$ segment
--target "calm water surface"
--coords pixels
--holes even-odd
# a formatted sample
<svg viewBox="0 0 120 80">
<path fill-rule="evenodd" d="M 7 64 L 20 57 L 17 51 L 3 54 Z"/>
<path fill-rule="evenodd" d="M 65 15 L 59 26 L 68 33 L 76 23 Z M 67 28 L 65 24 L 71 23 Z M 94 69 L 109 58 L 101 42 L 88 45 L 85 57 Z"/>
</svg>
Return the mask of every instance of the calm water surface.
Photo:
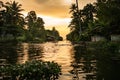
<svg viewBox="0 0 120 80">
<path fill-rule="evenodd" d="M 1 54 L 0 54 L 0 58 L 2 58 L 7 59 L 8 63 L 14 64 L 15 63 L 19 63 L 21 64 L 26 62 L 27 61 L 35 59 L 37 60 L 48 61 L 52 61 L 57 62 L 60 66 L 61 64 L 62 70 L 62 74 L 59 79 L 60 80 L 73 80 L 74 75 L 69 72 L 74 69 L 73 68 L 72 66 L 71 66 L 74 61 L 74 50 L 72 44 L 68 41 L 62 41 L 54 43 L 52 42 L 48 42 L 40 44 L 25 43 L 14 45 L 9 44 L 3 45 L 0 46 L 1 50 L 0 53 L 3 53 Z M 82 80 L 84 80 L 83 78 Z"/>
<path fill-rule="evenodd" d="M 117 64 L 109 60 L 105 60 L 108 59 L 103 57 L 103 59 L 99 58 L 102 60 L 96 62 L 95 58 L 92 51 L 88 51 L 93 49 L 90 49 L 86 50 L 86 48 L 81 46 L 74 46 L 68 41 L 59 41 L 61 42 L 52 43 L 54 42 L 49 42 L 37 44 L 30 43 L 14 44 L 0 44 L 0 59 L 7 59 L 8 63 L 15 64 L 13 63 L 17 63 L 21 64 L 34 59 L 38 60 L 47 61 L 52 61 L 57 62 L 60 66 L 61 64 L 62 70 L 62 74 L 59 79 L 60 80 L 113 80 L 115 79 L 111 79 L 113 78 L 108 76 L 113 76 L 115 77 L 119 76 L 120 72 L 116 72 L 120 70 L 118 70 L 120 65 Z M 96 75 L 98 75 L 97 78 L 99 79 L 96 79 Z M 116 75 L 117 73 L 117 76 Z M 105 78 L 107 79 L 104 79 Z"/>
</svg>

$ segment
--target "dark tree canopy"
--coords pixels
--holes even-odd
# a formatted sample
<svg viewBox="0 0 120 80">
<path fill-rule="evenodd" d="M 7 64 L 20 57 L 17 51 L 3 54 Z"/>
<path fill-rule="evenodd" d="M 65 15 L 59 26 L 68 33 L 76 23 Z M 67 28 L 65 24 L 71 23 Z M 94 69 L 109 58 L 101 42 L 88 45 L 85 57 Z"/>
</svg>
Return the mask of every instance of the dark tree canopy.
<svg viewBox="0 0 120 80">
<path fill-rule="evenodd" d="M 32 41 L 45 42 L 47 39 L 47 30 L 45 30 L 44 21 L 41 17 L 38 17 L 35 11 L 31 11 L 27 13 L 29 14 L 25 17 L 21 12 L 25 9 L 22 9 L 22 5 L 15 1 L 12 1 L 4 3 L 1 0 L 0 3 L 0 42 L 1 40 L 3 41 L 7 40 L 10 41 L 8 40 L 23 41 Z M 56 38 L 61 37 L 57 34 L 59 34 L 57 30 L 53 30 L 52 33 L 54 33 L 54 31 L 57 36 L 55 36 L 54 35 L 55 39 L 59 40 Z M 53 36 L 53 34 L 51 35 Z"/>
<path fill-rule="evenodd" d="M 92 4 L 87 4 L 83 9 L 79 10 L 79 13 L 78 13 L 76 8 L 76 4 L 72 5 L 71 9 L 70 7 L 70 12 L 72 13 L 72 17 L 70 18 L 72 18 L 69 28 L 70 26 L 71 32 L 67 35 L 67 39 L 74 41 L 77 41 L 84 40 L 86 39 L 84 38 L 89 39 L 87 38 L 93 35 L 98 35 L 105 36 L 107 38 L 111 38 L 109 37 L 113 34 L 120 34 L 120 1 L 118 0 L 96 0 L 98 1 Z M 81 35 L 77 33 L 80 31 L 78 24 L 79 26 L 79 22 L 81 23 L 82 31 L 82 36 L 79 36 Z M 79 17 L 77 16 L 80 16 L 80 22 L 78 19 Z"/>
</svg>

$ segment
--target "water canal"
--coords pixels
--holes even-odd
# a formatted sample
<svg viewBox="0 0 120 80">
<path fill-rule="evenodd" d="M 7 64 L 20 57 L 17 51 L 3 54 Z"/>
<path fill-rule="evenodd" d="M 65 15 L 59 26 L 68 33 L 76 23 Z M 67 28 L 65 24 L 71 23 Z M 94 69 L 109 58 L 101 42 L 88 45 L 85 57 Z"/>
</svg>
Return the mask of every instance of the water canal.
<svg viewBox="0 0 120 80">
<path fill-rule="evenodd" d="M 62 74 L 59 79 L 60 80 L 103 80 L 106 76 L 106 80 L 114 80 L 110 78 L 111 79 L 107 78 L 111 75 L 113 76 L 120 73 L 118 72 L 116 72 L 115 68 L 118 69 L 114 66 L 117 65 L 111 62 L 107 61 L 107 65 L 104 61 L 102 63 L 98 61 L 98 63 L 96 63 L 96 59 L 94 55 L 91 54 L 94 53 L 90 51 L 86 52 L 86 48 L 82 46 L 78 45 L 80 46 L 73 45 L 68 41 L 61 41 L 59 42 L 49 42 L 37 44 L 35 43 L 23 43 L 15 45 L 16 44 L 10 44 L 0 45 L 0 58 L 3 59 L 7 59 L 8 63 L 14 64 L 15 63 L 19 63 L 21 64 L 26 62 L 27 61 L 34 60 L 34 59 L 38 60 L 47 61 L 52 61 L 57 62 L 60 66 L 61 64 L 62 70 Z M 103 70 L 98 70 L 98 69 L 102 69 Z M 107 69 L 109 70 L 111 71 L 107 71 Z M 102 73 L 104 72 L 105 74 Z M 96 75 L 98 74 L 99 76 Z M 100 79 L 97 79 L 98 78 Z"/>
</svg>

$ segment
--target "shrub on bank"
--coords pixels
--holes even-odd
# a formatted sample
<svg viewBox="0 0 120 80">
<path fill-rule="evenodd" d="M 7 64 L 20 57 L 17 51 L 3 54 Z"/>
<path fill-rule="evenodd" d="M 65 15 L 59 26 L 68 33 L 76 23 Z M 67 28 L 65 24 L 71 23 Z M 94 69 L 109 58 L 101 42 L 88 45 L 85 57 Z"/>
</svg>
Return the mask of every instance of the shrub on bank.
<svg viewBox="0 0 120 80">
<path fill-rule="evenodd" d="M 21 64 L 11 65 L 5 67 L 1 66 L 0 69 L 0 73 L 5 74 L 2 76 L 10 76 L 10 79 L 8 80 L 54 80 L 58 78 L 61 73 L 61 69 L 59 65 L 57 63 L 51 62 L 45 62 L 33 60 L 34 61 L 26 62 L 25 64 Z"/>
</svg>

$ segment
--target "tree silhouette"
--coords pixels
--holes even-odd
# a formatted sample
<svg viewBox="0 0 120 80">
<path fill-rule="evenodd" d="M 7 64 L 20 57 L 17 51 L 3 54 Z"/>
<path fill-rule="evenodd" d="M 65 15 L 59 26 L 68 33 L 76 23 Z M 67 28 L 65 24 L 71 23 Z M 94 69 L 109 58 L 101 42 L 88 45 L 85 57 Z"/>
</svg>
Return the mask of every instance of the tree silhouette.
<svg viewBox="0 0 120 80">
<path fill-rule="evenodd" d="M 42 18 L 38 17 L 37 16 L 35 11 L 32 11 L 28 12 L 28 14 L 26 18 L 25 17 L 28 28 L 28 32 L 31 36 L 32 39 L 38 38 L 38 37 L 42 39 L 45 39 L 45 33 L 44 22 Z"/>
<path fill-rule="evenodd" d="M 23 18 L 23 14 L 20 12 L 24 10 L 22 9 L 21 8 L 22 5 L 17 2 L 13 1 L 14 2 L 7 2 L 5 6 L 6 8 L 6 22 L 7 24 L 16 25 L 16 24 L 19 25 L 21 23 L 19 23 L 22 19 L 20 18 Z"/>
<path fill-rule="evenodd" d="M 17 2 L 13 1 L 14 2 L 10 1 L 12 2 L 7 2 L 6 4 L 2 4 L 5 9 L 2 11 L 3 15 L 2 16 L 3 24 L 2 31 L 1 35 L 5 36 L 5 35 L 9 34 L 13 35 L 16 40 L 17 35 L 18 36 L 21 35 L 23 30 L 24 22 L 23 14 L 21 14 L 21 10 L 22 11 L 24 10 L 22 9 L 21 8 L 22 5 Z"/>
<path fill-rule="evenodd" d="M 82 10 L 78 10 L 78 8 L 76 4 L 72 4 L 72 5 L 70 9 L 70 13 L 72 13 L 72 17 L 70 18 L 72 18 L 71 22 L 69 26 L 71 30 L 71 33 L 66 36 L 69 37 L 69 40 L 76 41 L 81 41 L 79 40 L 83 38 L 84 37 L 82 36 L 86 34 L 86 30 L 88 29 L 88 24 L 93 21 L 94 21 L 94 15 L 96 12 L 95 6 L 94 6 L 91 4 L 87 4 Z M 82 31 L 80 34 L 81 29 Z"/>
</svg>

